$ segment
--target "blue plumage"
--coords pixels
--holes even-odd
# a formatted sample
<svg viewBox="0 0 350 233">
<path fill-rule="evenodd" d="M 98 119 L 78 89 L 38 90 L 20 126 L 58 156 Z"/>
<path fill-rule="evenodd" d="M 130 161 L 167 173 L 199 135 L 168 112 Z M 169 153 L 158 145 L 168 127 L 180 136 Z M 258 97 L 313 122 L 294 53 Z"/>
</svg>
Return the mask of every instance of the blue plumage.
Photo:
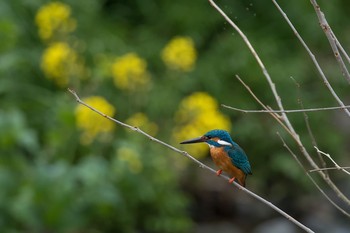
<svg viewBox="0 0 350 233">
<path fill-rule="evenodd" d="M 242 148 L 236 143 L 232 140 L 228 132 L 224 130 L 211 130 L 202 136 L 197 138 L 192 139 L 181 142 L 181 144 L 197 143 L 204 142 L 208 144 L 210 148 L 210 154 L 214 162 L 219 168 L 216 175 L 220 175 L 223 171 L 228 173 L 232 178 L 228 181 L 231 183 L 235 180 L 244 187 L 245 185 L 245 181 L 248 174 L 252 174 L 251 167 L 248 158 Z"/>
<path fill-rule="evenodd" d="M 231 159 L 233 164 L 240 169 L 246 174 L 252 174 L 250 163 L 249 164 L 248 158 L 244 151 L 238 144 L 234 142 L 228 132 L 223 130 L 219 130 L 215 129 L 217 130 L 212 130 L 206 133 L 204 136 L 210 138 L 218 138 L 231 144 L 232 146 L 227 145 L 223 147 L 225 148 L 224 149 L 228 154 Z M 216 147 L 218 147 L 223 146 L 217 142 L 212 140 L 208 140 L 207 143 L 212 145 Z"/>
</svg>

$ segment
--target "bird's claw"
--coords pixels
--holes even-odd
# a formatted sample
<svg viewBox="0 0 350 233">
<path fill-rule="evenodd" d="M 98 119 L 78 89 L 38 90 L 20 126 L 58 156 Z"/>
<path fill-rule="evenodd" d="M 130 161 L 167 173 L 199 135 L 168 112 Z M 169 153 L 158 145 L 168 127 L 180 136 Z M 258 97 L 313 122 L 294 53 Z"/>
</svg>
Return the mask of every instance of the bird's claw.
<svg viewBox="0 0 350 233">
<path fill-rule="evenodd" d="M 220 171 L 219 169 L 216 173 L 217 176 L 220 176 L 222 172 L 221 168 Z"/>
</svg>

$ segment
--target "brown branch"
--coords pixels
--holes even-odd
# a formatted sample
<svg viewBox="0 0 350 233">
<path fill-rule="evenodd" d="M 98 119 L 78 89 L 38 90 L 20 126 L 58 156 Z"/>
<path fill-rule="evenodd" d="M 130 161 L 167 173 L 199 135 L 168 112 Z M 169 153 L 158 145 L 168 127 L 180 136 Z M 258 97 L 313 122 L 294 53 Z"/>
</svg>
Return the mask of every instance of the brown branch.
<svg viewBox="0 0 350 233">
<path fill-rule="evenodd" d="M 68 91 L 75 97 L 77 102 L 82 105 L 97 113 L 106 118 L 124 127 L 137 132 L 143 135 L 151 140 L 164 146 L 188 158 L 199 165 L 200 167 L 208 170 L 216 175 L 216 171 L 203 163 L 199 161 L 185 151 L 180 150 L 177 148 L 158 139 L 148 134 L 140 129 L 140 128 L 129 125 L 121 121 L 115 119 L 103 113 L 91 106 L 82 101 L 78 95 L 74 90 L 68 88 Z M 279 208 L 270 202 L 261 197 L 253 192 L 239 185 L 237 182 L 232 183 L 241 190 L 261 202 L 265 204 L 286 218 L 296 225 L 298 226 L 307 232 L 315 232 L 310 229 L 301 223 Z M 225 180 L 229 180 L 230 178 L 226 176 L 221 175 L 220 177 L 224 178 Z"/>
</svg>

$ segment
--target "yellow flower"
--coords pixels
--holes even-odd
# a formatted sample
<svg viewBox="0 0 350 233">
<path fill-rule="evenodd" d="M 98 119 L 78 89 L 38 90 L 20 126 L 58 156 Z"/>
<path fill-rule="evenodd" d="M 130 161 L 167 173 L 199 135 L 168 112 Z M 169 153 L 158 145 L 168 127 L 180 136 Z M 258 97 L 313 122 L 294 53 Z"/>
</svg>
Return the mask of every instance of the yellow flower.
<svg viewBox="0 0 350 233">
<path fill-rule="evenodd" d="M 115 85 L 119 88 L 123 90 L 134 91 L 146 86 L 150 80 L 147 70 L 147 64 L 145 60 L 141 58 L 135 53 L 129 53 L 116 59 L 112 66 L 112 73 L 114 80 Z"/>
<path fill-rule="evenodd" d="M 62 42 L 58 42 L 51 45 L 45 50 L 42 56 L 41 63 L 41 67 L 43 71 L 47 78 L 54 80 L 56 84 L 62 87 L 67 86 L 69 81 L 69 77 L 77 72 L 78 67 L 77 60 L 77 55 L 75 51 L 70 48 L 68 44 Z"/>
<path fill-rule="evenodd" d="M 75 112 L 76 114 L 76 119 L 77 127 L 82 130 L 81 139 L 82 144 L 88 144 L 92 142 L 95 137 L 100 133 L 108 133 L 114 130 L 116 124 L 111 121 L 92 111 L 86 107 L 82 105 L 78 105 Z M 115 108 L 110 104 L 102 97 L 98 96 L 94 96 L 83 99 L 85 103 L 97 109 L 103 113 L 111 117 L 115 114 Z"/>
<path fill-rule="evenodd" d="M 175 37 L 168 43 L 162 51 L 161 55 L 162 59 L 167 66 L 168 68 L 187 72 L 192 70 L 196 61 L 197 54 L 196 53 L 196 49 L 195 49 L 193 40 L 189 37 Z"/>
<path fill-rule="evenodd" d="M 155 136 L 158 130 L 158 126 L 154 123 L 149 121 L 148 117 L 143 113 L 136 113 L 128 119 L 127 118 L 126 123 L 133 126 L 138 127 L 150 134 L 150 135 Z"/>
<path fill-rule="evenodd" d="M 141 162 L 139 153 L 133 149 L 126 147 L 120 147 L 117 152 L 118 158 L 119 160 L 124 162 L 127 164 L 128 168 L 132 173 L 136 173 L 136 174 L 142 171 L 143 167 L 142 162 Z"/>
<path fill-rule="evenodd" d="M 229 131 L 231 127 L 231 124 L 228 117 L 222 114 L 219 110 L 217 101 L 212 97 L 206 93 L 202 92 L 198 92 L 189 96 L 182 100 L 176 113 L 175 117 L 175 121 L 176 125 L 173 131 L 173 137 L 174 141 L 178 142 L 200 136 L 210 130 L 215 129 L 223 129 Z M 189 147 L 187 145 L 186 149 L 189 153 L 195 157 L 199 158 L 205 156 L 208 151 L 207 145 L 200 144 Z"/>
<path fill-rule="evenodd" d="M 43 40 L 47 41 L 52 39 L 64 37 L 69 33 L 75 30 L 76 26 L 76 21 L 70 17 L 71 11 L 70 7 L 64 3 L 58 2 L 50 2 L 39 9 L 35 17 L 35 21 L 38 27 L 39 33 L 39 37 Z"/>
</svg>

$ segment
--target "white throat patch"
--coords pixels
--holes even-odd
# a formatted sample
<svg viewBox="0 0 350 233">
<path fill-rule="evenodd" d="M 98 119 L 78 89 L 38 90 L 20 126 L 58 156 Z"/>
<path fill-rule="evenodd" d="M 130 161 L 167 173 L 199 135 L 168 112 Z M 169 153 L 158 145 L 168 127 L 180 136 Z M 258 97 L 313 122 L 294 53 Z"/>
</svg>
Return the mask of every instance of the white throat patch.
<svg viewBox="0 0 350 233">
<path fill-rule="evenodd" d="M 226 141 L 222 140 L 218 140 L 217 143 L 219 143 L 221 145 L 228 146 L 232 146 L 232 144 Z"/>
<path fill-rule="evenodd" d="M 213 148 L 214 146 L 208 143 L 206 144 L 210 147 L 208 148 Z"/>
</svg>

